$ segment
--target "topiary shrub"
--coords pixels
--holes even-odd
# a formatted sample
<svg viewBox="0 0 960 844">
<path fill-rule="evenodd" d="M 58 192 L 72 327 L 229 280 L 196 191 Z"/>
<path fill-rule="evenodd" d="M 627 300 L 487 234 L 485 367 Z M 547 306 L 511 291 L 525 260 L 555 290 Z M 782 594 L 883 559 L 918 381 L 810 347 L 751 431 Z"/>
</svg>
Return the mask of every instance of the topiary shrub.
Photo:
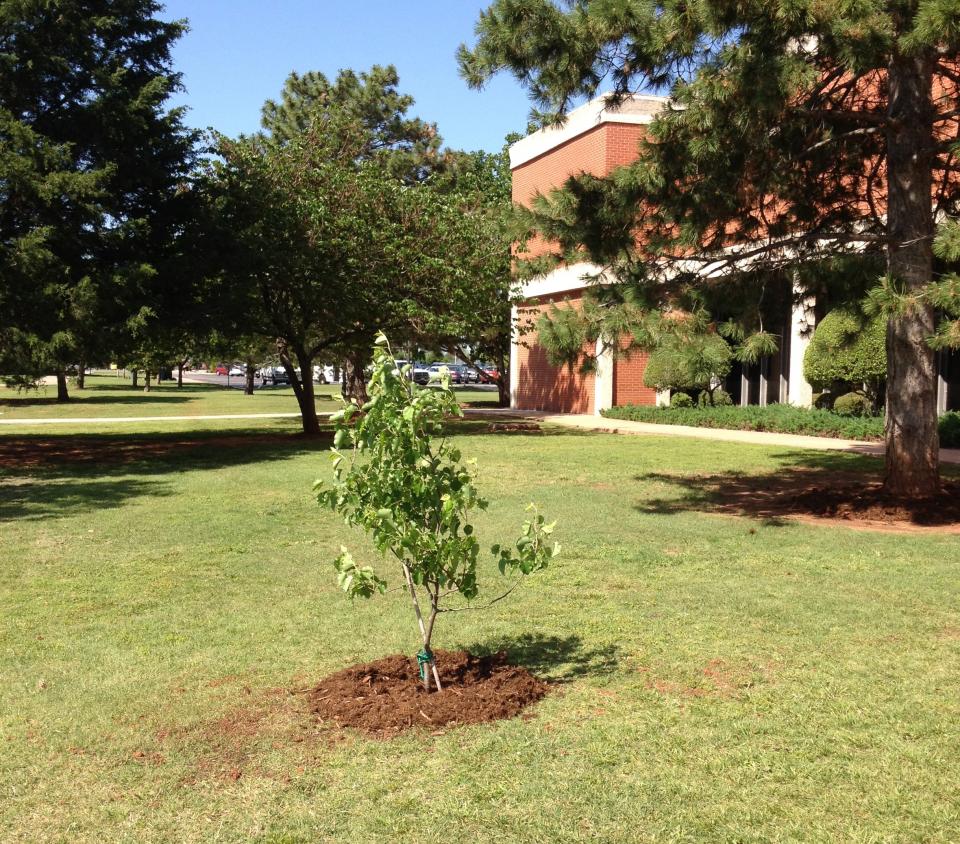
<svg viewBox="0 0 960 844">
<path fill-rule="evenodd" d="M 732 406 L 733 402 L 732 397 L 726 391 L 721 388 L 716 388 L 712 394 L 712 403 L 711 400 L 711 395 L 708 390 L 704 390 L 699 394 L 697 404 L 701 407 L 709 407 Z"/>
<path fill-rule="evenodd" d="M 941 447 L 948 448 L 960 448 L 960 413 L 954 411 L 946 413 L 940 417 L 938 427 Z"/>
<path fill-rule="evenodd" d="M 851 392 L 838 397 L 835 401 L 833 407 L 833 412 L 841 416 L 852 417 L 864 417 L 873 415 L 873 406 L 871 400 L 863 394 Z"/>
<path fill-rule="evenodd" d="M 687 393 L 681 392 L 675 392 L 671 397 L 670 406 L 674 408 L 692 408 L 694 405 L 693 399 Z"/>
<path fill-rule="evenodd" d="M 837 308 L 826 315 L 817 327 L 804 356 L 804 377 L 814 388 L 823 390 L 838 381 L 865 386 L 874 399 L 878 393 L 880 385 L 886 376 L 887 363 L 885 343 L 886 333 L 885 319 L 881 316 L 869 318 L 852 309 Z"/>
<path fill-rule="evenodd" d="M 825 392 L 814 393 L 812 399 L 812 404 L 814 408 L 826 410 L 832 410 L 835 397 L 830 391 L 823 391 Z"/>
</svg>

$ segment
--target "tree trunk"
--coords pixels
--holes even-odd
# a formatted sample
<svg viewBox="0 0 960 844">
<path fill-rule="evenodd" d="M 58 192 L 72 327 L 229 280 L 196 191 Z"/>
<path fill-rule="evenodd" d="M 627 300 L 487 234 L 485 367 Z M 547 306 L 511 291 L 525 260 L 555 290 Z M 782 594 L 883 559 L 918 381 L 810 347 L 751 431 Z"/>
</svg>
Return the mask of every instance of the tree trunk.
<svg viewBox="0 0 960 844">
<path fill-rule="evenodd" d="M 145 369 L 145 381 L 144 392 L 146 393 L 150 392 L 151 388 L 151 373 L 149 369 Z"/>
<path fill-rule="evenodd" d="M 933 120 L 935 112 L 931 97 L 933 62 L 930 56 L 894 56 L 889 65 L 889 115 L 892 125 L 887 129 L 888 201 L 888 276 L 909 295 L 917 293 L 932 281 L 932 241 L 934 230 L 932 207 Z M 888 373 L 885 437 L 886 451 L 886 475 L 883 489 L 894 495 L 912 498 L 934 495 L 939 489 L 939 444 L 937 428 L 935 356 L 927 341 L 936 331 L 934 310 L 926 304 L 917 304 L 889 318 L 886 338 Z"/>
<path fill-rule="evenodd" d="M 341 387 L 343 398 L 362 406 L 368 401 L 368 397 L 365 372 L 365 368 L 369 361 L 369 355 L 366 351 L 353 353 L 344 360 L 341 378 Z"/>
<path fill-rule="evenodd" d="M 244 394 L 250 396 L 254 395 L 254 388 L 255 366 L 252 360 L 248 359 L 246 362 L 245 373 L 245 381 Z"/>
<path fill-rule="evenodd" d="M 86 366 L 85 362 L 81 361 L 78 367 L 78 372 L 76 384 L 78 389 L 82 390 L 85 389 L 85 372 Z"/>
<path fill-rule="evenodd" d="M 180 361 L 177 366 L 178 371 L 177 378 L 177 387 L 182 389 L 183 383 L 183 370 L 184 364 Z"/>
<path fill-rule="evenodd" d="M 430 678 L 433 677 L 438 692 L 442 691 L 442 687 L 435 661 L 430 646 L 432 638 L 432 633 L 438 610 L 435 600 L 431 600 L 431 613 L 429 622 L 425 625 L 410 567 L 402 561 L 402 567 L 410 594 L 422 640 L 423 650 L 417 657 L 421 673 L 421 680 L 427 693 L 430 689 Z M 421 662 L 421 655 L 426 655 L 427 659 Z M 426 587 L 428 592 L 430 587 Z"/>
<path fill-rule="evenodd" d="M 133 388 L 138 388 L 138 370 L 134 368 L 131 372 L 131 384 Z"/>
<path fill-rule="evenodd" d="M 56 370 L 57 394 L 57 402 L 65 402 L 69 401 L 69 397 L 66 372 L 62 370 Z"/>
<path fill-rule="evenodd" d="M 305 378 L 299 377 L 291 359 L 286 345 L 278 344 L 280 361 L 287 374 L 297 399 L 301 414 L 303 433 L 309 435 L 318 435 L 320 431 L 319 421 L 316 412 L 312 377 L 312 359 L 307 356 L 305 350 L 301 349 L 295 350 L 301 373 L 308 373 Z"/>
</svg>

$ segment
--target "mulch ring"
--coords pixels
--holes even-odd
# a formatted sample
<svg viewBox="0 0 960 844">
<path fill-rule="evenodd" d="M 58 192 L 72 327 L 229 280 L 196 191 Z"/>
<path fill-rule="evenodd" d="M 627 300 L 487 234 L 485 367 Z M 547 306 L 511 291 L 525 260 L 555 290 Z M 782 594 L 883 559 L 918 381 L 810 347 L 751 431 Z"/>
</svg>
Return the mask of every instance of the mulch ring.
<svg viewBox="0 0 960 844">
<path fill-rule="evenodd" d="M 416 659 L 402 655 L 395 655 L 365 664 L 352 666 L 329 676 L 308 692 L 310 707 L 319 720 L 341 727 L 353 728 L 386 739 L 410 728 L 424 728 L 434 732 L 449 726 L 481 723 L 517 716 L 528 706 L 542 699 L 550 687 L 521 667 L 509 665 L 503 652 L 478 658 L 463 651 L 440 651 L 434 652 L 443 690 L 426 693 L 419 678 Z"/>
<path fill-rule="evenodd" d="M 808 488 L 795 495 L 794 506 L 802 513 L 807 513 L 822 518 L 832 518 L 847 521 L 870 523 L 890 527 L 939 527 L 960 531 L 960 482 L 943 481 L 939 494 L 929 497 L 906 499 L 888 495 L 879 483 Z"/>
<path fill-rule="evenodd" d="M 960 534 L 960 480 L 943 479 L 940 494 L 929 498 L 903 499 L 885 494 L 881 481 L 849 473 L 794 470 L 775 475 L 700 478 L 698 484 L 686 481 L 685 486 L 699 486 L 699 491 L 716 510 L 772 520 L 789 519 L 819 523 L 828 520 L 838 521 L 849 527 L 897 532 L 920 532 L 928 530 Z"/>
</svg>

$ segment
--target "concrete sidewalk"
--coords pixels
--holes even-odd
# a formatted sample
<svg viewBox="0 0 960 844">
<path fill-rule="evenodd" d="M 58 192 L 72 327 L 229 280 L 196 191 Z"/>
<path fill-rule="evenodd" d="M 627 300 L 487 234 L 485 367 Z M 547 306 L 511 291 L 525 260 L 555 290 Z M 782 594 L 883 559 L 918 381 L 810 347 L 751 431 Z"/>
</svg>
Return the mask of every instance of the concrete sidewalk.
<svg viewBox="0 0 960 844">
<path fill-rule="evenodd" d="M 478 410 L 467 413 L 491 413 L 499 415 L 534 419 L 542 423 L 597 432 L 638 435 L 681 437 L 750 444 L 863 454 L 882 458 L 884 454 L 884 444 L 880 443 L 825 437 L 660 424 L 615 419 L 583 414 L 556 414 L 540 411 L 522 411 L 502 409 Z M 940 449 L 941 463 L 960 464 L 960 449 Z"/>
</svg>

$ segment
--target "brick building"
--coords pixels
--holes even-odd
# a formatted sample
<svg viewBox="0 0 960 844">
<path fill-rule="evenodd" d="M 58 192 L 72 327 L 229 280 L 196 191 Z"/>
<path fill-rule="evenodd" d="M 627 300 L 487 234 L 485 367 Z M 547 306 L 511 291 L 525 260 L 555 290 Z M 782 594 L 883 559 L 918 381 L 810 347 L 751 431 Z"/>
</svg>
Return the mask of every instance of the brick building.
<svg viewBox="0 0 960 844">
<path fill-rule="evenodd" d="M 580 308 L 587 283 L 583 277 L 599 274 L 600 268 L 588 263 L 563 266 L 523 285 L 521 305 L 514 310 L 516 330 L 510 364 L 511 406 L 518 409 L 595 414 L 614 405 L 668 403 L 669 393 L 659 394 L 642 383 L 647 354 L 637 350 L 625 359 L 599 353 L 596 372 L 588 374 L 550 365 L 543 347 L 538 344 L 534 327 L 541 314 L 559 301 Z M 528 205 L 538 192 L 546 194 L 573 175 L 586 172 L 600 177 L 637 158 L 639 143 L 656 113 L 664 106 L 665 98 L 644 95 L 632 97 L 616 110 L 608 109 L 602 96 L 572 111 L 563 127 L 538 130 L 510 146 L 513 202 Z M 779 322 L 780 353 L 753 366 L 736 366 L 724 386 L 737 404 L 765 404 L 777 402 L 811 406 L 813 390 L 803 377 L 803 359 L 815 322 L 815 301 L 785 303 Z M 954 354 L 940 354 L 939 410 L 960 408 L 960 359 Z M 547 250 L 547 244 L 533 241 L 527 249 L 534 256 Z"/>
</svg>

